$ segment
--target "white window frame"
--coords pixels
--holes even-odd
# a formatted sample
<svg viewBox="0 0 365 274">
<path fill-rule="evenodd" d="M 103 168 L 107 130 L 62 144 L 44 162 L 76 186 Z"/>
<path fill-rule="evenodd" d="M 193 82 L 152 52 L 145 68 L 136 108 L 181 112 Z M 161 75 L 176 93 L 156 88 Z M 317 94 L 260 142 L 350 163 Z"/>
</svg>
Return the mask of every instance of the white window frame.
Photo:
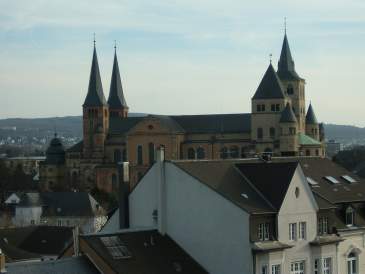
<svg viewBox="0 0 365 274">
<path fill-rule="evenodd" d="M 301 240 L 306 240 L 307 237 L 306 222 L 299 222 L 299 237 L 297 237 Z"/>
<path fill-rule="evenodd" d="M 259 240 L 264 241 L 269 240 L 270 236 L 270 223 L 266 222 L 264 223 L 260 223 L 258 229 L 258 236 Z"/>
<path fill-rule="evenodd" d="M 359 258 L 358 254 L 354 253 L 357 256 L 353 257 L 348 257 L 348 255 L 346 259 L 347 265 L 347 274 L 359 274 L 359 264 L 358 262 Z M 353 267 L 353 262 L 355 262 L 356 273 L 354 270 Z"/>
<path fill-rule="evenodd" d="M 319 258 L 315 258 L 314 260 L 313 271 L 314 269 L 313 273 L 316 274 L 321 274 L 321 259 Z"/>
<path fill-rule="evenodd" d="M 306 270 L 305 264 L 305 260 L 301 260 L 303 261 L 296 261 L 291 263 L 290 266 L 290 274 L 305 274 L 305 268 Z M 301 266 L 303 266 L 303 269 L 301 269 Z"/>
<path fill-rule="evenodd" d="M 297 223 L 289 223 L 289 240 L 292 241 L 296 241 L 297 239 Z"/>
<path fill-rule="evenodd" d="M 272 264 L 271 267 L 271 274 L 281 274 L 281 264 Z"/>
<path fill-rule="evenodd" d="M 350 206 L 348 207 L 347 207 L 345 215 L 346 223 L 347 226 L 353 226 L 354 224 L 355 214 L 355 210 Z M 348 217 L 349 214 L 351 217 L 351 219 L 349 218 Z"/>
<path fill-rule="evenodd" d="M 326 257 L 322 259 L 322 274 L 332 274 L 332 258 L 330 257 Z M 329 259 L 329 264 L 327 264 L 327 263 Z"/>
<path fill-rule="evenodd" d="M 319 226 L 319 231 L 318 231 L 320 235 L 324 235 L 328 234 L 328 217 L 320 217 L 319 219 L 318 228 Z"/>
<path fill-rule="evenodd" d="M 262 264 L 261 267 L 260 274 L 269 274 L 269 268 L 268 264 Z"/>
</svg>

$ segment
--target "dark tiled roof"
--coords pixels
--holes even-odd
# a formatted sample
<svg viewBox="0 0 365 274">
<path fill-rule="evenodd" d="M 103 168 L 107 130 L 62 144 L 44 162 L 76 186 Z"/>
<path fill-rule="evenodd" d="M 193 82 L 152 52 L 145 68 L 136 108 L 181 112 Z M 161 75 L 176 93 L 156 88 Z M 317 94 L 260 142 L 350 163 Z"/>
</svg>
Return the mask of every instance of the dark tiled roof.
<svg viewBox="0 0 365 274">
<path fill-rule="evenodd" d="M 297 121 L 297 120 L 293 111 L 292 108 L 288 102 L 286 105 L 286 106 L 282 112 L 280 119 L 280 123 L 296 123 Z"/>
<path fill-rule="evenodd" d="M 171 116 L 184 130 L 187 133 L 249 133 L 251 129 L 251 116 L 248 112 L 247 114 L 221 114 L 199 115 L 193 115 Z"/>
<path fill-rule="evenodd" d="M 64 227 L 40 226 L 30 226 L 28 227 L 11 228 L 5 229 L 0 229 L 0 247 L 3 251 L 10 261 L 14 261 L 33 258 L 38 258 L 42 255 L 52 255 L 56 256 L 62 252 L 65 247 L 72 239 L 72 229 Z"/>
<path fill-rule="evenodd" d="M 83 150 L 83 141 L 81 141 L 79 142 L 67 149 L 67 152 L 82 152 Z"/>
<path fill-rule="evenodd" d="M 282 85 L 271 63 L 270 64 L 263 77 L 252 99 L 281 99 L 285 98 Z"/>
<path fill-rule="evenodd" d="M 254 186 L 260 193 L 264 195 L 267 200 L 278 210 L 279 210 L 284 199 L 288 188 L 298 164 L 297 162 L 285 163 L 281 163 L 270 162 L 266 163 L 243 163 L 235 165 L 240 171 Z"/>
<path fill-rule="evenodd" d="M 65 162 L 65 150 L 61 141 L 59 138 L 58 139 L 56 134 L 55 136 L 51 141 L 46 151 L 46 158 L 45 163 L 48 164 L 57 165 L 64 164 Z"/>
<path fill-rule="evenodd" d="M 276 209 L 272 208 L 255 190 L 246 180 L 237 169 L 234 161 L 230 161 L 177 161 L 173 163 L 183 170 L 220 194 L 249 213 L 271 213 L 276 212 Z M 248 199 L 241 195 L 246 194 Z"/>
<path fill-rule="evenodd" d="M 297 80 L 301 79 L 298 75 L 295 70 L 295 64 L 291 55 L 290 49 L 287 37 L 287 35 L 285 34 L 282 47 L 280 58 L 278 64 L 278 71 L 277 73 L 281 80 Z"/>
<path fill-rule="evenodd" d="M 163 236 L 153 229 L 149 231 L 145 231 L 127 232 L 109 235 L 102 235 L 98 234 L 85 236 L 81 236 L 81 240 L 85 240 L 88 245 L 96 252 L 99 257 L 117 273 L 130 274 L 144 274 L 142 273 L 155 274 L 187 273 L 191 274 L 208 273 L 167 235 Z M 117 236 L 123 244 L 125 244 L 132 256 L 131 258 L 123 259 L 114 259 L 108 251 L 100 239 L 100 237 L 104 237 L 106 236 Z M 150 245 L 152 237 L 154 245 Z M 180 268 L 180 271 L 179 271 L 175 268 Z"/>
<path fill-rule="evenodd" d="M 125 134 L 138 124 L 140 122 L 149 119 L 159 119 L 162 125 L 169 129 L 171 132 L 178 133 L 231 133 L 249 133 L 251 129 L 251 114 L 212 114 L 210 115 L 185 115 L 177 116 L 155 115 L 150 115 L 143 117 L 132 117 L 124 118 L 114 117 L 110 118 L 110 122 L 109 133 L 114 134 Z"/>
<path fill-rule="evenodd" d="M 88 92 L 85 100 L 83 106 L 86 107 L 94 107 L 103 106 L 107 104 L 104 96 L 102 85 L 99 68 L 98 64 L 98 60 L 96 50 L 96 48 L 94 47 L 92 63 L 89 81 Z"/>
<path fill-rule="evenodd" d="M 310 104 L 308 108 L 308 110 L 306 116 L 306 124 L 318 124 L 317 119 L 313 110 L 313 108 L 311 104 Z"/>
<path fill-rule="evenodd" d="M 114 58 L 113 68 L 110 87 L 110 91 L 108 100 L 108 104 L 110 108 L 115 109 L 125 108 L 128 107 L 124 96 L 123 91 L 121 79 L 119 69 L 117 57 L 116 53 L 115 51 Z"/>
<path fill-rule="evenodd" d="M 42 197 L 41 199 L 41 194 L 37 192 L 26 192 L 28 193 L 23 193 L 20 197 L 20 201 L 18 205 L 18 206 L 25 207 L 42 206 L 43 204 Z"/>
<path fill-rule="evenodd" d="M 74 257 L 64 258 L 56 260 L 51 260 L 39 262 L 31 262 L 11 263 L 6 265 L 7 272 L 13 274 L 51 274 L 49 273 L 56 274 L 100 274 L 91 263 L 88 259 L 82 256 L 83 257 Z"/>
<path fill-rule="evenodd" d="M 100 214 L 101 207 L 96 201 L 89 193 L 85 192 L 47 192 L 41 194 L 42 200 L 45 206 L 43 210 L 42 216 L 70 216 L 91 217 Z M 97 206 L 99 209 L 98 211 Z"/>
</svg>

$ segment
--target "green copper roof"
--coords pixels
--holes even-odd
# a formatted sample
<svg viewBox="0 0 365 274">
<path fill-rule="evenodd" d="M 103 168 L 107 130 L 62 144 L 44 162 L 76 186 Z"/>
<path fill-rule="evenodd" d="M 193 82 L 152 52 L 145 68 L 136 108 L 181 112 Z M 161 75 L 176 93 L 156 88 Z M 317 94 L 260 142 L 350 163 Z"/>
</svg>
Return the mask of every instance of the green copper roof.
<svg viewBox="0 0 365 274">
<path fill-rule="evenodd" d="M 285 98 L 280 80 L 277 75 L 271 63 L 270 64 L 261 81 L 252 99 L 272 99 L 277 98 L 281 99 Z"/>
<path fill-rule="evenodd" d="M 299 144 L 302 145 L 320 145 L 322 144 L 318 141 L 308 136 L 303 133 L 299 133 Z"/>
</svg>

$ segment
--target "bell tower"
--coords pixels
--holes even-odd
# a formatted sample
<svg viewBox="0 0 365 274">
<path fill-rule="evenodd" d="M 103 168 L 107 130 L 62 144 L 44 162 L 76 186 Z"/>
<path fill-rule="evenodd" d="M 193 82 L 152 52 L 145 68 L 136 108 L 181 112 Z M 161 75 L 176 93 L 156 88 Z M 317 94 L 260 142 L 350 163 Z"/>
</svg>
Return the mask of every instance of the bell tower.
<svg viewBox="0 0 365 274">
<path fill-rule="evenodd" d="M 88 92 L 83 105 L 83 138 L 84 136 L 83 152 L 85 158 L 103 158 L 104 154 L 104 143 L 109 127 L 109 117 L 108 106 L 104 96 L 103 91 L 99 68 L 95 44 L 95 39 L 94 41 L 94 47 L 91 70 L 90 75 L 88 88 Z"/>
</svg>

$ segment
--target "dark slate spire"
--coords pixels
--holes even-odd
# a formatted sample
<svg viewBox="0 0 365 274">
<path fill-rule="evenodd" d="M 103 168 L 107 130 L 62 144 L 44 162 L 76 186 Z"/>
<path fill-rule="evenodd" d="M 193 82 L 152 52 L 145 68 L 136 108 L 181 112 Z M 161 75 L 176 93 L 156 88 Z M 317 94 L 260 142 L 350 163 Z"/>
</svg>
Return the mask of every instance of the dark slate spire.
<svg viewBox="0 0 365 274">
<path fill-rule="evenodd" d="M 285 98 L 280 80 L 277 75 L 271 63 L 265 73 L 263 78 L 260 83 L 257 89 L 255 94 L 252 99 L 266 99 L 281 98 Z"/>
<path fill-rule="evenodd" d="M 98 62 L 95 44 L 94 47 L 93 57 L 90 75 L 89 81 L 88 92 L 85 100 L 83 106 L 86 107 L 96 107 L 103 106 L 107 105 L 106 100 L 104 96 L 103 91 Z"/>
<path fill-rule="evenodd" d="M 110 87 L 110 91 L 108 100 L 108 104 L 111 109 L 129 108 L 128 107 L 126 101 L 124 97 L 122 85 L 121 80 L 118 63 L 117 56 L 115 50 L 113 68 Z"/>
<path fill-rule="evenodd" d="M 306 116 L 306 124 L 318 124 L 317 119 L 313 110 L 311 103 L 310 102 Z"/>
<path fill-rule="evenodd" d="M 280 119 L 280 123 L 296 123 L 297 121 L 296 117 L 292 109 L 292 108 L 289 103 L 287 103 L 285 108 L 282 112 Z"/>
<path fill-rule="evenodd" d="M 287 37 L 286 32 L 285 33 L 282 48 L 280 58 L 278 64 L 278 69 L 277 73 L 281 80 L 282 79 L 289 80 L 293 80 L 293 79 L 297 80 L 301 79 L 295 70 L 295 64 L 293 59 L 291 55 L 290 49 Z"/>
</svg>

